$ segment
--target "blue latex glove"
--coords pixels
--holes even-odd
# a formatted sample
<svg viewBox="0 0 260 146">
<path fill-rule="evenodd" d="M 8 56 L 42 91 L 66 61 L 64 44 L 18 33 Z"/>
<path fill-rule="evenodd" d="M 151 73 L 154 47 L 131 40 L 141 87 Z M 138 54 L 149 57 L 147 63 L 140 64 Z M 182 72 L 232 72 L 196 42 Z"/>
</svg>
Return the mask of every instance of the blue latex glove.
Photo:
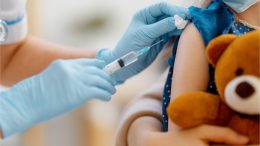
<svg viewBox="0 0 260 146">
<path fill-rule="evenodd" d="M 45 70 L 41 73 L 19 83 L 9 90 L 0 93 L 0 127 L 3 132 L 4 137 L 7 137 L 31 127 L 40 122 L 47 120 L 71 110 L 91 99 L 99 99 L 108 101 L 115 92 L 116 91 L 114 87 L 115 81 L 106 73 L 102 69 L 105 64 L 104 62 L 96 59 L 80 59 L 76 60 L 60 60 L 53 63 Z"/>
<path fill-rule="evenodd" d="M 131 51 L 135 50 L 139 50 L 145 47 L 149 46 L 158 41 L 162 39 L 165 41 L 151 48 L 149 52 L 141 57 L 138 61 L 113 74 L 113 77 L 116 79 L 117 83 L 123 83 L 127 79 L 137 74 L 149 66 L 155 59 L 166 43 L 169 37 L 176 35 L 178 35 L 183 31 L 177 29 L 174 23 L 174 15 L 178 15 L 184 19 L 189 19 L 189 14 L 187 9 L 166 3 L 167 2 L 161 2 L 144 9 L 135 14 L 130 25 L 125 33 L 115 48 L 111 51 L 107 49 L 102 49 L 97 52 L 97 58 L 100 59 L 105 60 L 107 64 L 124 55 Z"/>
</svg>

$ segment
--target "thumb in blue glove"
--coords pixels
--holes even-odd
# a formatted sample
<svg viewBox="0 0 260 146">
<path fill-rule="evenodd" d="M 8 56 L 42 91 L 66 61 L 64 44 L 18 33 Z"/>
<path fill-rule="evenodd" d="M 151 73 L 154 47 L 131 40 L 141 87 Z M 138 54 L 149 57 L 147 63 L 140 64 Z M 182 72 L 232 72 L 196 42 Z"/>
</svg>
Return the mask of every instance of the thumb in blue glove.
<svg viewBox="0 0 260 146">
<path fill-rule="evenodd" d="M 159 44 L 152 47 L 148 53 L 140 57 L 137 62 L 134 63 L 113 74 L 113 79 L 114 77 L 118 84 L 123 83 L 127 79 L 137 74 L 149 66 L 156 58 L 166 43 L 170 36 L 179 35 L 182 31 L 181 29 L 177 29 L 174 18 L 177 14 L 181 18 L 185 19 L 189 19 L 189 14 L 187 9 L 170 4 L 165 2 L 161 2 L 144 9 L 140 11 L 135 14 L 130 25 L 125 33 L 117 45 L 112 51 L 105 49 L 99 50 L 97 54 L 97 58 L 106 61 L 107 64 L 124 55 L 129 52 L 139 50 L 145 47 L 150 46 L 160 40 L 165 40 Z"/>
<path fill-rule="evenodd" d="M 90 99 L 99 99 L 109 101 L 116 90 L 114 86 L 115 82 L 109 75 L 102 70 L 105 64 L 104 62 L 96 59 L 78 59 L 76 60 L 58 60 L 53 63 L 45 70 L 41 73 L 19 83 L 7 91 L 0 93 L 0 127 L 5 137 L 15 134 L 33 126 L 40 122 L 47 120 L 71 110 L 83 104 Z"/>
</svg>

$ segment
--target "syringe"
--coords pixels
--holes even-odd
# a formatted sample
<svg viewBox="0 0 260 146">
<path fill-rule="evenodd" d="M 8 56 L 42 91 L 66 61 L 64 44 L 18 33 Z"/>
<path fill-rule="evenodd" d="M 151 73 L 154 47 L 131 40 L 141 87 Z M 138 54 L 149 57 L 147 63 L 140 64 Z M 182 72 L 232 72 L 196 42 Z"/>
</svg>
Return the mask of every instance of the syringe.
<svg viewBox="0 0 260 146">
<path fill-rule="evenodd" d="M 107 65 L 102 69 L 109 74 L 112 74 L 116 72 L 122 68 L 123 68 L 130 65 L 135 62 L 138 61 L 138 57 L 146 53 L 153 47 L 163 42 L 165 40 L 161 40 L 157 42 L 150 46 L 146 47 L 145 47 L 142 49 L 138 51 L 132 51 L 121 57 L 117 59 L 111 63 Z"/>
</svg>

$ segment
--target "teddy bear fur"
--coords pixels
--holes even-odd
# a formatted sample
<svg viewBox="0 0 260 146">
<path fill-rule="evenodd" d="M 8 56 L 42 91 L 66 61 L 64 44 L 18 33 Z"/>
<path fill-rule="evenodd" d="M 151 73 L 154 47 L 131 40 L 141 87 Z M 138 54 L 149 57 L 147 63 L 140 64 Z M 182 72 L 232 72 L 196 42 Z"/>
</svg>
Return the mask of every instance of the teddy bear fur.
<svg viewBox="0 0 260 146">
<path fill-rule="evenodd" d="M 260 78 L 259 62 L 260 44 L 260 31 L 258 30 L 239 37 L 231 34 L 220 36 L 210 42 L 206 50 L 206 53 L 209 61 L 215 68 L 215 81 L 219 95 L 215 95 L 201 91 L 197 91 L 191 92 L 175 97 L 167 109 L 168 114 L 171 120 L 180 127 L 187 128 L 193 127 L 202 124 L 210 124 L 229 127 L 241 134 L 248 136 L 250 140 L 248 144 L 259 144 L 260 128 L 259 115 L 251 115 L 243 114 L 233 110 L 226 104 L 225 89 L 228 83 L 239 75 L 242 74 L 255 76 Z"/>
</svg>

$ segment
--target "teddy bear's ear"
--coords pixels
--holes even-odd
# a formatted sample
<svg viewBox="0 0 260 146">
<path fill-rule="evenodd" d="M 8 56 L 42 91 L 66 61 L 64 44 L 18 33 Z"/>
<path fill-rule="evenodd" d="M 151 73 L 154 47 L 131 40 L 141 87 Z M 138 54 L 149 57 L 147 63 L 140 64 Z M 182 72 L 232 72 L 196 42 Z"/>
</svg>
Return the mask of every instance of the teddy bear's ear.
<svg viewBox="0 0 260 146">
<path fill-rule="evenodd" d="M 215 66 L 221 56 L 226 49 L 237 37 L 237 36 L 230 34 L 226 34 L 228 35 L 223 35 L 216 38 L 211 41 L 208 45 L 208 46 L 206 50 L 206 54 L 209 61 L 213 66 Z"/>
</svg>

